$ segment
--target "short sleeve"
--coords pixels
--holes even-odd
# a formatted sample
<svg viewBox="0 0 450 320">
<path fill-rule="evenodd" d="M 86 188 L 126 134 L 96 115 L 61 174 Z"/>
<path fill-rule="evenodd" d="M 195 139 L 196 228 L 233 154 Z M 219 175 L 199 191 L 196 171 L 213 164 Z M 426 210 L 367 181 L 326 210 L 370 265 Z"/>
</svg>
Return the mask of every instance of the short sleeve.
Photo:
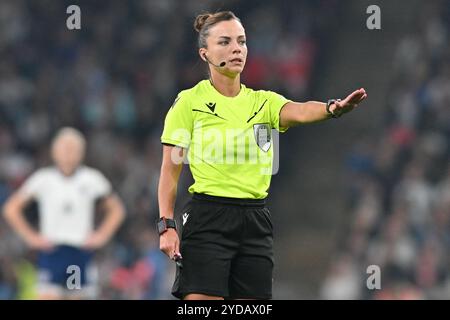
<svg viewBox="0 0 450 320">
<path fill-rule="evenodd" d="M 269 112 L 270 120 L 272 128 L 280 132 L 284 132 L 287 131 L 288 127 L 280 127 L 280 114 L 281 110 L 286 103 L 290 102 L 292 101 L 285 98 L 285 97 L 275 92 L 271 91 L 264 91 L 267 100 Z"/>
<path fill-rule="evenodd" d="M 42 169 L 40 169 L 27 178 L 20 188 L 18 193 L 22 193 L 28 197 L 36 198 L 38 195 L 40 191 L 44 189 L 45 177 L 45 171 Z"/>
<path fill-rule="evenodd" d="M 95 196 L 97 198 L 99 198 L 107 196 L 111 194 L 112 192 L 112 188 L 111 184 L 107 178 L 99 171 L 98 170 L 94 170 L 92 175 L 91 178 L 92 179 L 91 183 L 90 183 L 94 190 Z"/>
<path fill-rule="evenodd" d="M 186 149 L 189 148 L 191 140 L 193 125 L 192 111 L 190 107 L 190 102 L 188 96 L 184 92 L 180 92 L 167 114 L 165 119 L 163 132 L 161 138 L 161 142 L 164 144 L 169 144 L 178 146 Z"/>
</svg>

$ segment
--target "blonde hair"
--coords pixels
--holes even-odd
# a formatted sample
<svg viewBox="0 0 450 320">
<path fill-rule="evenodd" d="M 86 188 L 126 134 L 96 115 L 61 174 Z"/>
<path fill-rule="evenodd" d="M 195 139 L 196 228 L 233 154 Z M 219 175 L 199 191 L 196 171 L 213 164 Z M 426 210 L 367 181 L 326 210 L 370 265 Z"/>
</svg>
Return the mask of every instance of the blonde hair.
<svg viewBox="0 0 450 320">
<path fill-rule="evenodd" d="M 84 135 L 78 130 L 74 128 L 70 127 L 64 127 L 59 130 L 58 131 L 52 141 L 52 147 L 62 138 L 67 136 L 72 137 L 79 141 L 81 145 L 83 150 L 85 150 L 86 146 L 86 141 Z"/>
</svg>

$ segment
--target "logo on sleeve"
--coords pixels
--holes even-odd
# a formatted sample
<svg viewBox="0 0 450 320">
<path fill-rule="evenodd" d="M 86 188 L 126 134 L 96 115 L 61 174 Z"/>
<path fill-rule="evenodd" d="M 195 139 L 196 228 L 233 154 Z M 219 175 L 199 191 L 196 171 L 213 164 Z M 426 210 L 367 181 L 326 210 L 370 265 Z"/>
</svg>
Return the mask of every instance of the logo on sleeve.
<svg viewBox="0 0 450 320">
<path fill-rule="evenodd" d="M 255 139 L 258 146 L 262 151 L 266 152 L 270 149 L 271 145 L 271 129 L 268 123 L 263 123 L 261 124 L 254 124 L 253 126 Z"/>
</svg>

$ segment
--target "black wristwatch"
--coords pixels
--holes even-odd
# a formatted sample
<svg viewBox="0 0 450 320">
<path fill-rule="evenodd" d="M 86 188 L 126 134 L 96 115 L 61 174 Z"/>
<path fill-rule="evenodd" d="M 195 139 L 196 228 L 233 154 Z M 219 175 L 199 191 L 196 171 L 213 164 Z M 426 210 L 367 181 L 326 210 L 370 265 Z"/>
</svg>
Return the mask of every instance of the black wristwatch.
<svg viewBox="0 0 450 320">
<path fill-rule="evenodd" d="M 326 110 L 329 115 L 330 113 L 332 118 L 337 118 L 341 116 L 342 115 L 338 115 L 330 111 L 330 106 L 335 103 L 341 101 L 341 99 L 330 99 L 326 104 Z"/>
<path fill-rule="evenodd" d="M 175 222 L 175 220 L 164 217 L 161 217 L 157 222 L 157 230 L 159 234 L 160 236 L 170 228 L 177 230 L 176 220 Z"/>
</svg>

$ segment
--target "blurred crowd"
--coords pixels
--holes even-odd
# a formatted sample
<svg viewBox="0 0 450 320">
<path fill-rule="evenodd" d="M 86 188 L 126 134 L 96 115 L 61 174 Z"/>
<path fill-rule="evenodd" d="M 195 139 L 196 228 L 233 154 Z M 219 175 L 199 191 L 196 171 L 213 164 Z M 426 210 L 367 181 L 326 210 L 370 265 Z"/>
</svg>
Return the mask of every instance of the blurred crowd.
<svg viewBox="0 0 450 320">
<path fill-rule="evenodd" d="M 110 179 L 116 191 L 125 202 L 127 213 L 126 221 L 113 241 L 98 252 L 96 258 L 101 299 L 170 299 L 169 291 L 175 267 L 160 251 L 154 225 L 157 215 L 157 187 L 161 154 L 160 137 L 164 117 L 178 91 L 192 86 L 206 75 L 206 68 L 197 57 L 196 36 L 191 24 L 197 14 L 210 10 L 232 9 L 242 20 L 247 31 L 250 56 L 243 79 L 248 87 L 273 89 L 294 99 L 305 94 L 309 84 L 319 39 L 318 34 L 333 13 L 336 1 L 228 1 L 226 8 L 221 1 L 132 0 L 78 1 L 81 11 L 81 30 L 68 30 L 66 26 L 66 9 L 73 1 L 34 0 L 0 1 L 0 205 L 37 168 L 50 165 L 49 144 L 54 133 L 63 126 L 73 126 L 85 133 L 88 143 L 86 164 L 99 169 Z M 27 248 L 5 223 L 4 219 L 0 219 L 0 299 L 25 299 L 34 297 L 33 286 L 36 275 L 33 265 L 35 253 Z M 36 207 L 26 208 L 30 219 L 36 219 Z M 448 72 L 440 76 L 448 80 Z M 442 84 L 435 78 L 435 86 Z"/>
<path fill-rule="evenodd" d="M 346 163 L 348 181 L 349 209 L 351 223 L 346 231 L 337 254 L 332 260 L 330 270 L 322 286 L 321 297 L 325 299 L 450 299 L 450 1 L 434 1 L 424 3 L 416 22 L 398 44 L 393 62 L 394 73 L 387 99 L 388 111 L 384 120 L 385 125 L 376 136 L 362 138 L 349 156 Z M 369 290 L 366 281 L 374 272 L 366 269 L 371 265 L 379 266 L 381 289 Z M 373 278 L 368 281 L 375 284 Z"/>
</svg>

